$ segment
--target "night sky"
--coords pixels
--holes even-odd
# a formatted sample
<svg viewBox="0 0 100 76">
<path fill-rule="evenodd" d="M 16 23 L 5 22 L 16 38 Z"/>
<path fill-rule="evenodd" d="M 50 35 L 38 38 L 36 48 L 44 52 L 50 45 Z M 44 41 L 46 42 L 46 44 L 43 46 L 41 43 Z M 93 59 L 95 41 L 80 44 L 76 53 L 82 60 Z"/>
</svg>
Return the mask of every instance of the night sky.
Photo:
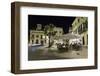
<svg viewBox="0 0 100 76">
<path fill-rule="evenodd" d="M 36 15 L 28 15 L 28 33 L 29 31 L 29 30 L 34 29 L 36 29 L 36 24 L 42 24 L 43 27 L 48 24 L 53 24 L 57 27 L 62 27 L 64 31 L 64 33 L 68 33 L 69 27 L 71 27 L 72 22 L 74 21 L 75 17 L 61 16 L 50 16 Z M 42 29 L 43 29 L 43 28 L 42 27 Z"/>
</svg>

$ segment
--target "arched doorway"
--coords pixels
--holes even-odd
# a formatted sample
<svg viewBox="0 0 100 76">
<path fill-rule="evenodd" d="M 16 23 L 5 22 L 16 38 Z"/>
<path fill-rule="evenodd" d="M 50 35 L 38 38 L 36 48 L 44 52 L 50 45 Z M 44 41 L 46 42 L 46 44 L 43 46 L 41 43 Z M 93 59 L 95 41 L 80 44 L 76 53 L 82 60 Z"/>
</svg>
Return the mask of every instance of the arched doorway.
<svg viewBox="0 0 100 76">
<path fill-rule="evenodd" d="M 36 43 L 37 44 L 39 44 L 39 40 L 37 38 Z"/>
<path fill-rule="evenodd" d="M 44 43 L 42 39 L 41 41 L 41 45 L 45 44 Z"/>
</svg>

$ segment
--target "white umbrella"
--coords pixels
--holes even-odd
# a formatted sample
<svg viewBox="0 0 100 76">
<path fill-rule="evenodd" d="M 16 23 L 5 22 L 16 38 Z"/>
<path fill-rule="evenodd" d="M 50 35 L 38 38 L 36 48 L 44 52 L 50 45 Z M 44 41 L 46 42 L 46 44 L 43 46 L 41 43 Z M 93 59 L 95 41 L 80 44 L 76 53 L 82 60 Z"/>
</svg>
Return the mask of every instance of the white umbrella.
<svg viewBox="0 0 100 76">
<path fill-rule="evenodd" d="M 64 39 L 77 39 L 82 38 L 80 35 L 71 33 L 69 33 L 62 36 Z"/>
<path fill-rule="evenodd" d="M 54 39 L 77 39 L 82 38 L 80 35 L 71 33 L 67 33 L 69 34 L 65 34 L 61 36 L 55 36 Z"/>
</svg>

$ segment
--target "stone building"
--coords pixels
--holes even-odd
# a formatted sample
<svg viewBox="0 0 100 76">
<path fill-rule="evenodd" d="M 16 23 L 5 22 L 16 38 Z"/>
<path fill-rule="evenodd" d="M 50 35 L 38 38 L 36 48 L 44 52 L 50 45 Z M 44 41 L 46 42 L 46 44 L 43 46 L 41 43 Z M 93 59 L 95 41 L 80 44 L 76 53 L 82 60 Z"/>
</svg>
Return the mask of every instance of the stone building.
<svg viewBox="0 0 100 76">
<path fill-rule="evenodd" d="M 44 31 L 40 30 L 42 29 L 42 25 L 41 24 L 37 24 L 37 28 L 34 30 L 30 30 L 30 42 L 29 40 L 30 44 L 35 44 L 33 45 L 37 44 L 44 45 L 45 44 L 45 40 L 44 42 L 45 39 L 44 38 L 45 34 L 44 36 Z"/>
<path fill-rule="evenodd" d="M 36 30 L 30 30 L 30 38 L 29 36 L 30 40 L 29 38 L 29 44 L 34 45 L 40 44 L 41 45 L 46 45 L 47 46 L 49 41 L 48 36 L 46 36 L 42 28 L 42 25 L 41 24 L 37 24 L 37 26 Z M 63 32 L 63 28 L 58 27 L 54 27 L 53 31 L 56 31 L 56 35 L 54 36 L 62 36 Z"/>
<path fill-rule="evenodd" d="M 72 24 L 72 29 L 73 33 L 78 34 L 82 36 L 82 44 L 87 47 L 88 43 L 88 18 L 86 17 L 76 17 Z"/>
<path fill-rule="evenodd" d="M 58 27 L 54 27 L 54 31 L 56 31 L 56 36 L 62 36 L 63 34 L 63 28 Z"/>
<path fill-rule="evenodd" d="M 44 38 L 44 31 L 31 30 L 30 33 L 30 44 L 39 44 L 44 45 L 45 44 L 44 41 L 45 43 Z"/>
</svg>

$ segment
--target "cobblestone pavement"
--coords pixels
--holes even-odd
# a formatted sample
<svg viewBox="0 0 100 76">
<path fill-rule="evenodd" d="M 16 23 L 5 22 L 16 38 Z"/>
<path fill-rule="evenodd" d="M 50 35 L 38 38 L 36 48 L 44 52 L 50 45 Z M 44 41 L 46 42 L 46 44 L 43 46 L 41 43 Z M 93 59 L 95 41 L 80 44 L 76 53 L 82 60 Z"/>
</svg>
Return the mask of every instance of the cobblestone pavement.
<svg viewBox="0 0 100 76">
<path fill-rule="evenodd" d="M 75 58 L 73 59 L 80 58 L 87 58 L 88 57 L 88 53 L 87 48 L 83 48 L 83 49 L 78 51 L 72 50 L 71 51 L 58 54 L 58 52 L 56 55 L 61 57 L 70 58 Z"/>
<path fill-rule="evenodd" d="M 40 47 L 39 45 L 38 49 L 37 49 L 33 47 L 29 47 L 28 52 L 28 60 L 46 60 L 59 59 L 72 59 L 83 58 L 87 58 L 88 57 L 88 53 L 87 48 L 83 47 L 81 50 L 77 51 L 73 50 L 69 50 L 68 52 L 61 52 L 63 53 L 56 52 L 59 50 L 50 49 L 42 46 Z"/>
</svg>

